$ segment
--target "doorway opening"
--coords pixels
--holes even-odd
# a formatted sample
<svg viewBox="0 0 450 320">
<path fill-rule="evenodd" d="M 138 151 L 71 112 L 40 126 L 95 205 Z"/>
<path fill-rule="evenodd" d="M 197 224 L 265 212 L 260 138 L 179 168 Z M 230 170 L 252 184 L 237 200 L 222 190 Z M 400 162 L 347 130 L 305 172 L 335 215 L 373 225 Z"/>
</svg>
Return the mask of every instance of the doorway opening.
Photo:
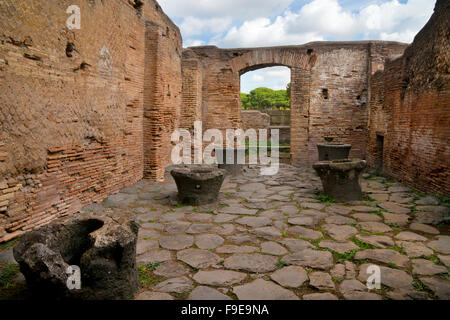
<svg viewBox="0 0 450 320">
<path fill-rule="evenodd" d="M 269 134 L 271 129 L 279 129 L 279 144 L 275 146 L 271 145 L 270 139 L 268 139 L 268 150 L 275 148 L 279 148 L 280 162 L 287 163 L 291 163 L 291 148 L 290 143 L 291 139 L 290 135 L 291 131 L 291 72 L 290 68 L 282 66 L 271 67 L 263 66 L 255 71 L 249 71 L 242 74 L 240 78 L 241 106 L 241 114 L 242 126 L 244 130 L 251 129 L 268 129 Z M 250 149 L 248 152 L 258 152 Z"/>
</svg>

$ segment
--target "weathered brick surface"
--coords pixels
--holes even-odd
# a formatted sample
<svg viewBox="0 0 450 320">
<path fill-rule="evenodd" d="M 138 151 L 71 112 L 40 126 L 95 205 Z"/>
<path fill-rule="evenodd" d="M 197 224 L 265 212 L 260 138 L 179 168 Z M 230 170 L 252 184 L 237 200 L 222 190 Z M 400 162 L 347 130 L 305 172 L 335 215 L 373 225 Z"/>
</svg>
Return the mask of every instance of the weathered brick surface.
<svg viewBox="0 0 450 320">
<path fill-rule="evenodd" d="M 270 127 L 271 121 L 270 115 L 268 113 L 257 111 L 259 110 L 244 110 L 242 111 L 241 112 L 241 117 L 242 127 L 244 130 L 253 129 L 257 130 L 260 129 L 267 129 Z"/>
<path fill-rule="evenodd" d="M 196 60 L 184 60 L 182 63 L 182 95 L 183 105 L 180 123 L 180 128 L 193 129 L 195 121 L 202 121 L 202 72 L 199 62 Z"/>
<path fill-rule="evenodd" d="M 181 37 L 178 29 L 165 15 L 154 0 L 146 0 L 141 7 L 137 1 L 119 0 L 101 1 L 97 0 L 61 1 L 27 0 L 22 1 L 6 0 L 0 2 L 0 134 L 0 242 L 10 239 L 29 229 L 48 222 L 60 216 L 76 212 L 83 206 L 95 201 L 100 201 L 108 195 L 141 179 L 144 171 L 144 141 L 153 145 L 145 155 L 154 159 L 155 166 L 163 166 L 167 160 L 166 137 L 158 141 L 155 135 L 149 138 L 143 134 L 143 128 L 156 131 L 163 126 L 164 134 L 177 124 L 181 104 Z M 81 30 L 70 30 L 66 27 L 67 7 L 75 3 L 81 7 Z M 163 117 L 159 119 L 157 129 L 144 116 L 153 106 L 160 107 Z M 154 39 L 159 51 L 148 51 L 148 25 L 154 25 L 159 32 Z M 157 83 L 161 99 L 147 100 L 148 83 Z M 148 77 L 146 68 L 154 61 L 153 68 L 160 77 L 160 82 Z M 145 173 L 156 178 L 162 172 L 152 166 Z"/>
<path fill-rule="evenodd" d="M 426 192 L 433 192 L 448 196 L 450 195 L 449 180 L 450 138 L 450 87 L 449 83 L 450 47 L 450 32 L 448 28 L 450 17 L 450 5 L 448 1 L 437 1 L 435 12 L 429 22 L 416 37 L 414 42 L 405 51 L 403 56 L 392 59 L 387 62 L 383 72 L 378 72 L 371 78 L 370 125 L 368 144 L 368 163 L 375 168 L 381 153 L 376 135 L 384 137 L 383 156 L 383 171 L 387 174 Z"/>
<path fill-rule="evenodd" d="M 180 33 L 164 25 L 152 22 L 147 22 L 145 39 L 146 53 L 146 59 L 144 83 L 144 123 L 143 127 L 144 145 L 144 177 L 159 180 L 163 179 L 164 173 L 164 168 L 170 164 L 171 142 L 171 134 L 179 125 L 182 101 L 182 95 L 181 50 L 182 46 Z"/>
<path fill-rule="evenodd" d="M 58 217 L 74 213 L 83 207 L 145 177 L 157 180 L 163 179 L 164 167 L 170 164 L 171 134 L 177 127 L 192 129 L 194 121 L 203 120 L 204 130 L 211 128 L 224 129 L 246 127 L 241 116 L 240 77 L 243 73 L 269 66 L 288 66 L 291 70 L 291 155 L 294 163 L 309 164 L 317 160 L 316 144 L 327 137 L 353 145 L 351 157 L 366 158 L 373 167 L 382 159 L 385 173 L 421 189 L 450 196 L 448 167 L 450 122 L 449 87 L 449 2 L 438 0 L 434 16 L 408 48 L 405 44 L 377 41 L 312 43 L 300 46 L 225 50 L 212 47 L 183 48 L 180 32 L 154 0 L 80 0 L 75 3 L 81 7 L 81 30 L 69 30 L 65 25 L 68 15 L 65 10 L 73 1 L 2 0 L 0 7 L 0 242 L 8 240 Z M 383 153 L 379 146 L 383 136 Z"/>
<path fill-rule="evenodd" d="M 281 65 L 291 68 L 291 88 L 292 92 L 291 113 L 291 152 L 294 163 L 311 164 L 318 159 L 316 144 L 324 141 L 324 137 L 332 137 L 337 141 L 354 145 L 350 156 L 364 158 L 366 150 L 368 114 L 368 85 L 372 68 L 380 68 L 387 56 L 393 52 L 403 52 L 407 45 L 393 42 L 366 41 L 368 42 L 338 42 L 312 43 L 300 46 L 245 49 L 219 49 L 213 46 L 189 48 L 183 51 L 183 61 L 197 60 L 201 64 L 203 77 L 202 88 L 202 108 L 205 129 L 214 128 L 222 129 L 231 128 L 238 128 L 242 126 L 240 107 L 240 76 L 246 72 L 266 67 Z M 377 47 L 377 54 L 372 54 L 371 47 Z"/>
</svg>

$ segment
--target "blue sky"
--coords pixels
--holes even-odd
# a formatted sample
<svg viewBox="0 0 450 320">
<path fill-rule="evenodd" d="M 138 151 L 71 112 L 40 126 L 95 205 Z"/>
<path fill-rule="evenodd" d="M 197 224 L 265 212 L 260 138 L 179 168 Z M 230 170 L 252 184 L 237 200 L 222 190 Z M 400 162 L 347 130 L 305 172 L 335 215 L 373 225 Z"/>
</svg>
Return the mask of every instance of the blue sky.
<svg viewBox="0 0 450 320">
<path fill-rule="evenodd" d="M 163 9 L 180 28 L 185 47 L 201 45 L 215 45 L 222 48 L 252 47 L 302 44 L 313 41 L 376 40 L 387 40 L 411 43 L 414 37 L 430 18 L 435 4 L 435 0 L 265 0 L 158 0 Z M 261 85 L 276 89 L 284 88 L 289 81 L 290 74 L 288 68 L 277 67 L 263 69 L 247 73 L 241 77 L 241 92 L 247 92 Z"/>
</svg>

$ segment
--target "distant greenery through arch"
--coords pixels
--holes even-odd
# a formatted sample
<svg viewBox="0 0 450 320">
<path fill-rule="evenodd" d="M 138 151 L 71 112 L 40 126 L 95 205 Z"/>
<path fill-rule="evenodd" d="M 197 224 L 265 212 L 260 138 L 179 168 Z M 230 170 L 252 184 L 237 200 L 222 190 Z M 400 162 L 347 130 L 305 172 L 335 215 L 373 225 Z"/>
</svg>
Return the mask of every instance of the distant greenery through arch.
<svg viewBox="0 0 450 320">
<path fill-rule="evenodd" d="M 241 93 L 242 109 L 245 110 L 290 110 L 290 82 L 287 86 L 286 90 L 274 90 L 264 87 L 257 88 L 253 90 L 248 94 L 244 93 Z"/>
</svg>

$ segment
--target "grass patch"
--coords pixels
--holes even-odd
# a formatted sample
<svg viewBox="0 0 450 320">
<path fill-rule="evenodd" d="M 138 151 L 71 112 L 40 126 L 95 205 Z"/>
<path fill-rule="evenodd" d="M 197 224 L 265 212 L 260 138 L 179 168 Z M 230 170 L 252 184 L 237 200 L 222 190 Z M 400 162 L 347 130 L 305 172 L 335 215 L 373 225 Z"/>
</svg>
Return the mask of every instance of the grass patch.
<svg viewBox="0 0 450 320">
<path fill-rule="evenodd" d="M 337 284 L 339 284 L 344 280 L 337 277 L 332 277 L 332 281 Z"/>
<path fill-rule="evenodd" d="M 367 235 L 371 235 L 384 236 L 385 234 L 386 233 L 380 232 L 371 232 L 367 230 L 363 229 L 359 229 L 359 233 Z"/>
<path fill-rule="evenodd" d="M 441 274 L 440 277 L 446 280 L 450 280 L 450 269 L 447 269 L 447 273 L 445 274 Z"/>
<path fill-rule="evenodd" d="M 337 263 L 344 263 L 345 261 L 349 261 L 354 259 L 356 252 L 360 251 L 355 249 L 342 254 L 332 250 L 329 250 L 333 255 Z"/>
<path fill-rule="evenodd" d="M 324 240 L 323 238 L 318 238 L 320 239 L 310 240 L 306 239 L 302 239 L 302 240 L 308 241 L 315 246 L 319 246 L 320 242 Z"/>
<path fill-rule="evenodd" d="M 387 263 L 387 265 L 389 268 L 396 269 L 402 269 L 400 267 L 393 263 Z"/>
<path fill-rule="evenodd" d="M 7 242 L 0 244 L 0 251 L 4 251 L 8 250 L 13 247 L 19 242 L 19 238 L 18 238 L 11 240 Z"/>
<path fill-rule="evenodd" d="M 181 202 L 177 202 L 177 204 L 173 206 L 176 208 L 182 208 L 187 206 Z"/>
<path fill-rule="evenodd" d="M 436 197 L 441 203 L 441 205 L 449 207 L 450 205 L 450 198 L 443 196 L 435 194 L 432 194 L 432 196 Z"/>
<path fill-rule="evenodd" d="M 440 260 L 437 256 L 433 255 L 427 256 L 423 255 L 422 257 L 421 255 L 421 258 L 431 261 L 436 264 L 438 265 L 442 265 L 441 261 Z"/>
<path fill-rule="evenodd" d="M 376 200 L 370 197 L 370 196 L 366 194 L 364 195 L 363 196 L 363 200 L 366 201 L 372 202 L 376 202 Z"/>
<path fill-rule="evenodd" d="M 337 203 L 337 201 L 331 196 L 323 194 L 319 194 L 321 195 L 316 196 L 316 201 L 317 199 L 320 203 L 324 203 L 328 205 L 328 206 L 334 203 Z"/>
<path fill-rule="evenodd" d="M 147 288 L 152 287 L 159 283 L 163 281 L 163 277 L 156 276 L 153 272 L 160 264 L 161 263 L 151 263 L 146 265 L 142 265 L 138 267 L 138 274 L 141 286 Z"/>
<path fill-rule="evenodd" d="M 14 285 L 13 281 L 17 275 L 19 273 L 20 269 L 19 265 L 14 263 L 7 263 L 9 264 L 4 264 L 0 269 L 1 269 L 0 278 L 0 288 L 3 289 L 9 289 L 13 287 Z"/>
<path fill-rule="evenodd" d="M 426 291 L 426 287 L 425 286 L 419 279 L 416 279 L 412 281 L 412 284 L 417 291 L 425 292 Z"/>
<path fill-rule="evenodd" d="M 352 237 L 351 240 L 353 242 L 362 249 L 364 250 L 371 249 L 377 249 L 377 247 L 373 245 L 359 240 L 354 237 Z"/>
<path fill-rule="evenodd" d="M 424 197 L 427 195 L 416 188 L 412 186 L 411 186 L 408 188 L 412 191 L 411 192 L 420 197 Z"/>
<path fill-rule="evenodd" d="M 396 251 L 403 255 L 407 255 L 407 254 L 404 250 L 404 249 L 396 245 L 393 246 L 388 248 L 389 249 Z"/>
<path fill-rule="evenodd" d="M 276 264 L 278 265 L 276 265 L 278 269 L 282 269 L 283 268 L 291 265 L 291 264 L 281 260 Z"/>
</svg>

